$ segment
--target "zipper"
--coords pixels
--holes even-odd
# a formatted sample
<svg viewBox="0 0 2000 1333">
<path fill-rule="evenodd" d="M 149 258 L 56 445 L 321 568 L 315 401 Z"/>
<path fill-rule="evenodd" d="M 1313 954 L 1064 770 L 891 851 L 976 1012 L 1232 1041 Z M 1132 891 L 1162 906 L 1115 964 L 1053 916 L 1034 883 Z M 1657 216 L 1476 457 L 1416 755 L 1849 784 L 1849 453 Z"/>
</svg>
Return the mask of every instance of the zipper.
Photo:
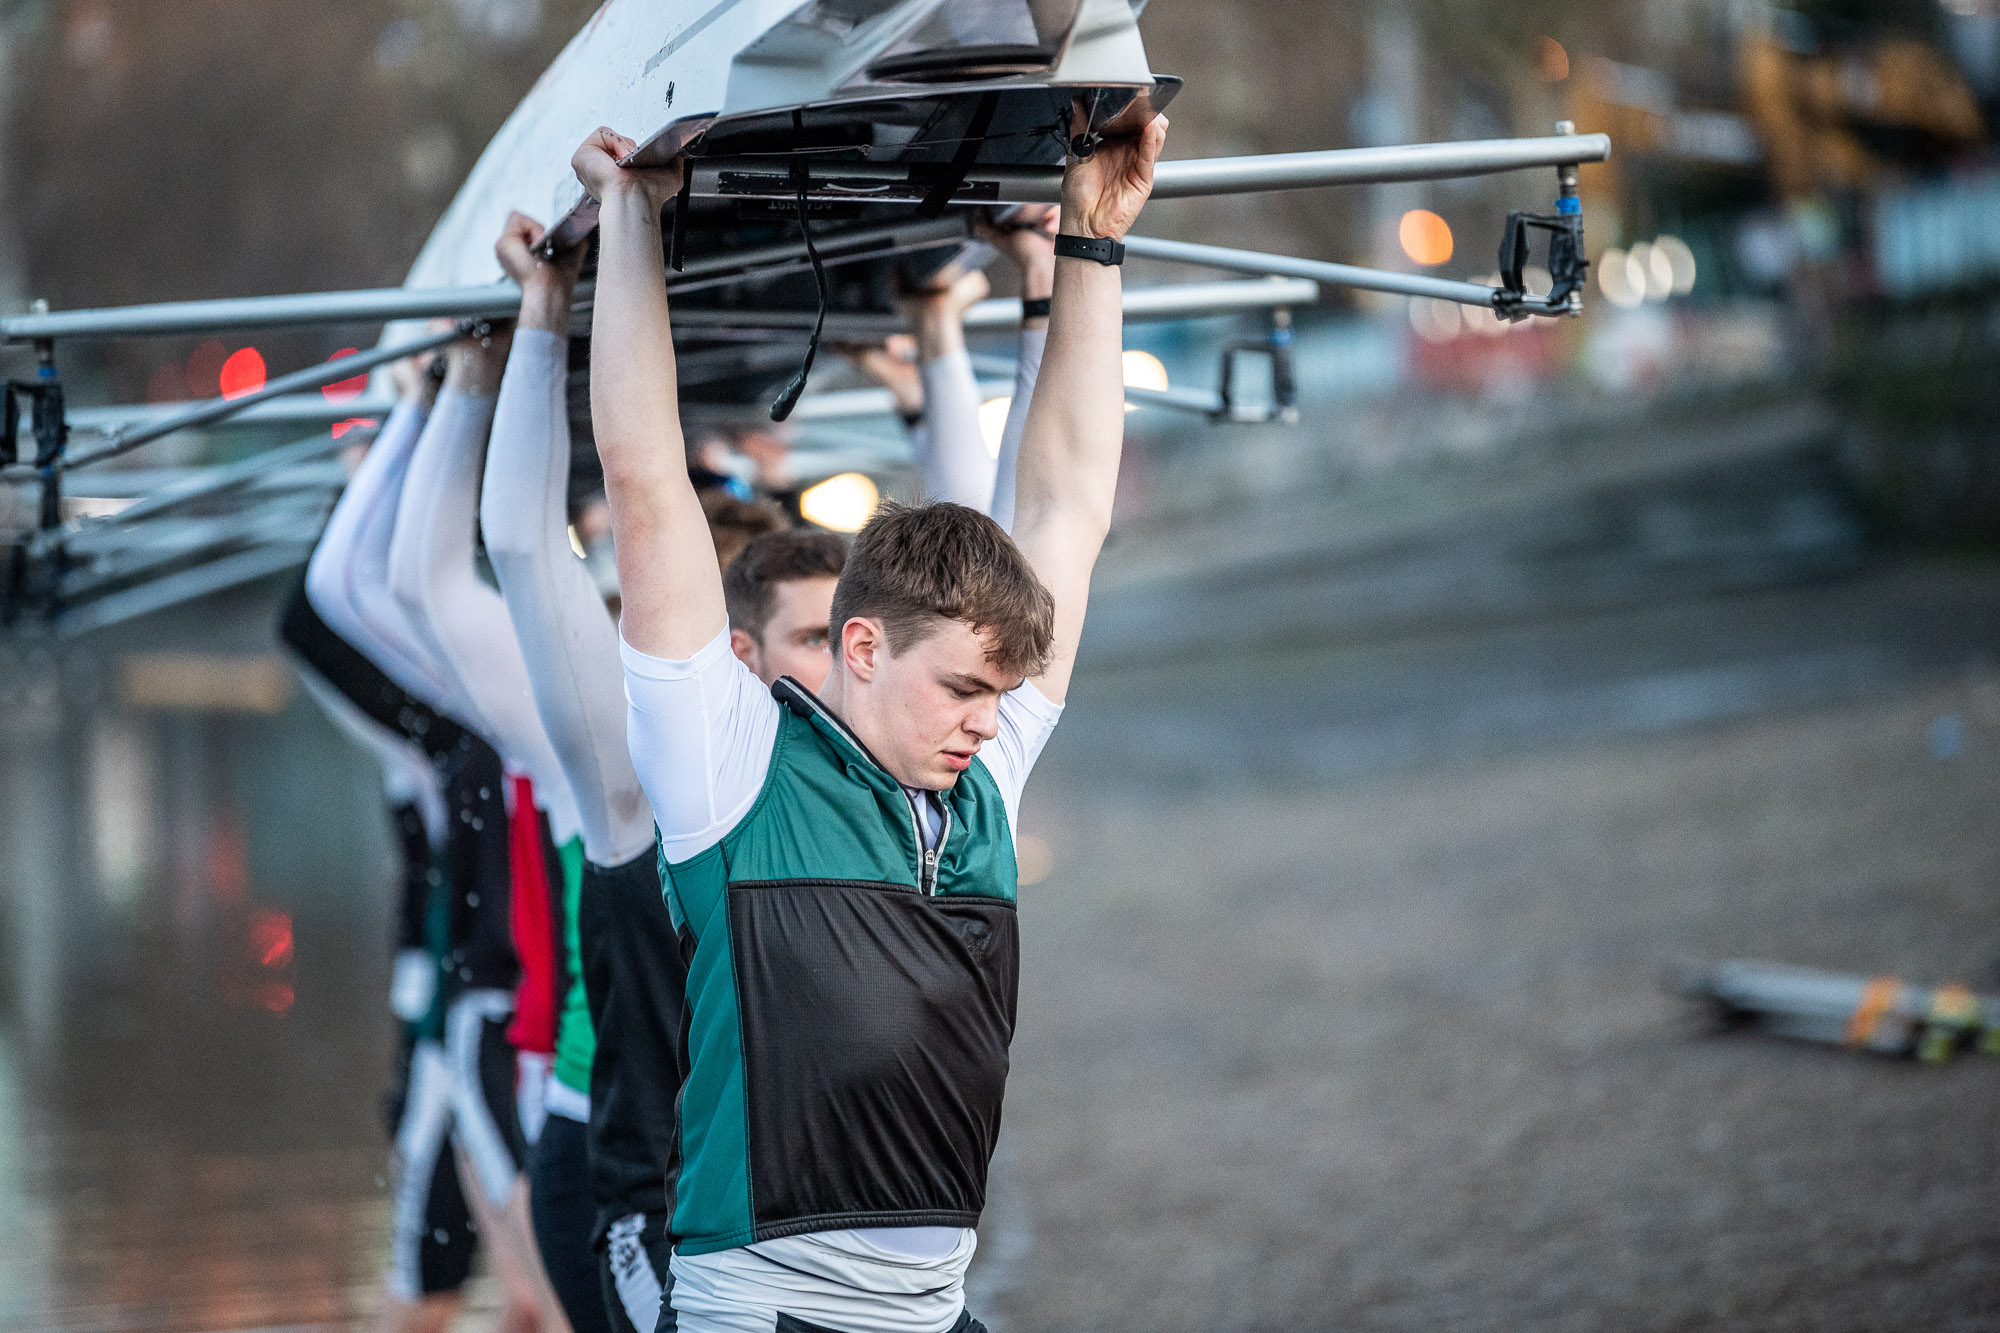
<svg viewBox="0 0 2000 1333">
<path fill-rule="evenodd" d="M 947 843 L 952 829 L 952 813 L 948 804 L 940 801 L 941 822 L 938 840 L 935 848 L 926 848 L 924 844 L 921 815 L 917 807 L 917 797 L 913 796 L 905 789 L 905 796 L 911 810 L 913 833 L 920 860 L 920 889 L 926 896 L 935 897 L 939 871 L 941 852 Z"/>
</svg>

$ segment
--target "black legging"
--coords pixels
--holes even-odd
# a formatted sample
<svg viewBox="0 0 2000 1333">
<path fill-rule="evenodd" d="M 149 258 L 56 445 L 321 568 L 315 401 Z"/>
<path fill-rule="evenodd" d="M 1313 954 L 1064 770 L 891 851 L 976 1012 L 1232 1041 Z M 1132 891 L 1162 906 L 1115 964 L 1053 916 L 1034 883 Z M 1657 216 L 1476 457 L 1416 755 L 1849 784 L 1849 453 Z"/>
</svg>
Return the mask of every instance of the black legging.
<svg viewBox="0 0 2000 1333">
<path fill-rule="evenodd" d="M 579 1122 L 554 1114 L 548 1116 L 530 1158 L 531 1220 L 544 1267 L 574 1333 L 613 1333 L 600 1284 L 599 1263 L 591 1245 L 595 1214 L 588 1163 L 586 1126 Z"/>
</svg>

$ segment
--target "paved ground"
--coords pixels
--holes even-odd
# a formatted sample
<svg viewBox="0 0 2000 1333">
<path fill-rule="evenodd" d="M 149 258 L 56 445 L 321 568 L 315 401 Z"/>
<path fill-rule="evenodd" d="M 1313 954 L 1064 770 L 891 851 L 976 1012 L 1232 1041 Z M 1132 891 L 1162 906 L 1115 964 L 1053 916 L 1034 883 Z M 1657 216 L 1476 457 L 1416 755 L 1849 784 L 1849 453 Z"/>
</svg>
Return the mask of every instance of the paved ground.
<svg viewBox="0 0 2000 1333">
<path fill-rule="evenodd" d="M 2000 1064 L 1923 1068 L 1743 1037 L 1710 1037 L 1661 983 L 1676 961 L 1736 955 L 1990 983 L 2000 946 L 1993 901 L 2000 884 L 2000 697 L 1991 681 L 1960 680 L 1854 704 L 1370 782 L 1098 802 L 1051 774 L 1028 817 L 1053 850 L 1054 874 L 1029 894 L 1027 962 L 1003 1178 L 981 1279 L 986 1306 L 1010 1329 L 1837 1329 L 2000 1327 L 2000 1217 L 1991 1206 L 2000 1137 Z M 1970 719 L 1968 748 L 1949 762 L 1928 756 L 1925 728 L 1944 711 Z"/>
</svg>

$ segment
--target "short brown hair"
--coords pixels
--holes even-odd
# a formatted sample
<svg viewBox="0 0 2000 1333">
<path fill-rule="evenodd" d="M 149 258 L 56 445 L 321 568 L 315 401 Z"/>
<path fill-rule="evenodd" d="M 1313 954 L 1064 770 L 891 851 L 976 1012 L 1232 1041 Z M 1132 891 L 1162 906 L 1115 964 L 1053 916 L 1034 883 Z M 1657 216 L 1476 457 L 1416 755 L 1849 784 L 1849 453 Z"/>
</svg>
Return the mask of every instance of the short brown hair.
<svg viewBox="0 0 2000 1333">
<path fill-rule="evenodd" d="M 783 583 L 812 578 L 839 578 L 849 553 L 847 539 L 835 533 L 806 529 L 790 529 L 759 536 L 751 540 L 727 567 L 723 582 L 728 615 L 732 628 L 746 631 L 760 643 L 776 606 L 776 588 Z"/>
<path fill-rule="evenodd" d="M 711 531 L 719 566 L 726 569 L 749 542 L 759 536 L 787 529 L 791 525 L 783 511 L 774 504 L 742 501 L 719 488 L 701 492 L 700 502 Z"/>
<path fill-rule="evenodd" d="M 1043 671 L 1052 648 L 1054 608 L 1052 597 L 1009 535 L 990 516 L 952 502 L 910 507 L 884 501 L 854 541 L 832 605 L 832 630 L 837 639 L 846 622 L 860 616 L 881 621 L 892 651 L 899 652 L 931 635 L 939 618 L 959 621 L 994 638 L 989 660 L 1004 670 L 1031 677 Z"/>
</svg>

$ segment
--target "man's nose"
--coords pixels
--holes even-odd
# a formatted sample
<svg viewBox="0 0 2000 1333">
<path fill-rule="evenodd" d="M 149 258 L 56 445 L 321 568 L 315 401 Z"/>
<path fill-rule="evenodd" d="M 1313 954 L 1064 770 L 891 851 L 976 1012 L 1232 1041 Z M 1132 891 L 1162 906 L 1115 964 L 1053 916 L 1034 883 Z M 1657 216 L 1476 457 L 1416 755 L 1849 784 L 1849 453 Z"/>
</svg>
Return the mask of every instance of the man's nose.
<svg viewBox="0 0 2000 1333">
<path fill-rule="evenodd" d="M 998 709 L 997 701 L 991 705 L 978 708 L 972 711 L 965 723 L 965 729 L 983 743 L 997 736 L 998 726 Z"/>
</svg>

